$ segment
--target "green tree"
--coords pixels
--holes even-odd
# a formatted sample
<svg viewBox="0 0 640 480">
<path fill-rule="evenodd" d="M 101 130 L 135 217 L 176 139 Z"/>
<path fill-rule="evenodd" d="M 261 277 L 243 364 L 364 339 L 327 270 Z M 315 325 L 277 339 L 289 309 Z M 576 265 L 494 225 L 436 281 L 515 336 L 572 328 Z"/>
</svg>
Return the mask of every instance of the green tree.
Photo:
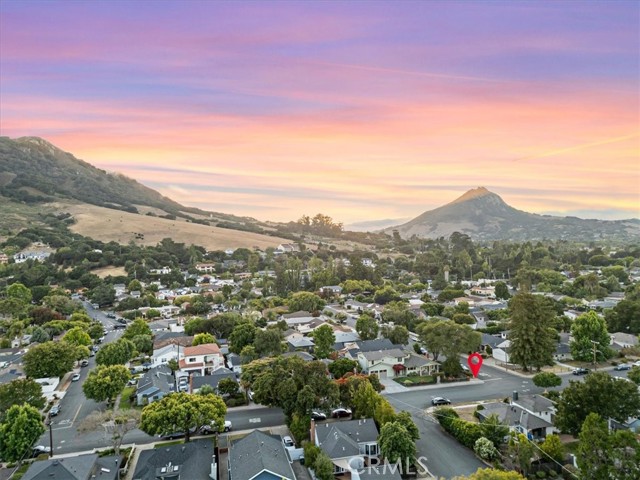
<svg viewBox="0 0 640 480">
<path fill-rule="evenodd" d="M 169 394 L 160 400 L 143 407 L 140 429 L 150 435 L 164 434 L 176 432 L 185 432 L 185 443 L 190 441 L 190 430 L 205 425 L 215 424 L 219 431 L 223 430 L 226 411 L 226 406 L 220 397 L 212 394 L 204 395 L 192 395 L 182 392 Z"/>
<path fill-rule="evenodd" d="M 75 350 L 71 348 L 64 342 L 53 342 L 51 341 L 30 347 L 23 359 L 24 369 L 26 376 L 32 378 L 61 377 L 66 373 L 71 370 L 76 360 L 75 354 Z"/>
<path fill-rule="evenodd" d="M 33 406 L 26 404 L 11 406 L 4 416 L 4 420 L 0 425 L 0 458 L 12 462 L 22 459 L 29 451 L 34 442 L 44 433 L 45 429 L 40 412 Z"/>
<path fill-rule="evenodd" d="M 602 318 L 594 311 L 590 311 L 581 315 L 575 319 L 571 327 L 572 339 L 570 346 L 572 355 L 575 360 L 585 361 L 603 361 L 611 357 L 612 353 L 609 347 L 610 341 L 610 337 L 607 331 L 606 321 Z"/>
<path fill-rule="evenodd" d="M 498 299 L 509 299 L 511 296 L 508 287 L 505 282 L 500 281 L 495 283 L 495 297 Z"/>
<path fill-rule="evenodd" d="M 152 336 L 153 334 L 149 326 L 145 320 L 140 318 L 137 318 L 127 326 L 121 338 L 132 339 L 136 336 L 141 335 L 145 335 Z"/>
<path fill-rule="evenodd" d="M 51 340 L 51 336 L 49 334 L 44 328 L 38 326 L 33 329 L 32 333 L 31 340 L 34 343 L 44 343 L 50 340 Z"/>
<path fill-rule="evenodd" d="M 471 475 L 464 477 L 455 477 L 451 480 L 525 480 L 524 477 L 517 472 L 513 471 L 505 471 L 494 469 L 487 468 L 483 469 L 479 469 Z"/>
<path fill-rule="evenodd" d="M 0 422 L 4 421 L 4 416 L 11 406 L 16 405 L 20 405 L 24 403 L 28 404 L 39 410 L 43 409 L 45 404 L 45 399 L 42 394 L 42 389 L 41 385 L 30 378 L 20 379 L 20 378 L 0 385 Z"/>
<path fill-rule="evenodd" d="M 511 312 L 510 331 L 511 350 L 510 355 L 510 361 L 521 365 L 526 372 L 532 367 L 539 371 L 543 366 L 553 364 L 553 353 L 555 352 L 557 343 L 555 338 L 556 334 L 551 322 L 555 315 L 544 298 L 527 293 L 519 293 L 510 300 L 509 308 Z"/>
<path fill-rule="evenodd" d="M 6 294 L 8 298 L 15 299 L 19 300 L 22 304 L 27 305 L 31 303 L 33 297 L 31 290 L 21 283 L 17 282 L 10 285 L 6 288 Z"/>
<path fill-rule="evenodd" d="M 395 421 L 399 423 L 405 427 L 414 441 L 417 441 L 420 437 L 419 429 L 414 422 L 411 415 L 408 411 L 400 411 L 396 416 Z"/>
<path fill-rule="evenodd" d="M 314 353 L 317 358 L 323 359 L 328 357 L 334 350 L 333 348 L 335 343 L 335 335 L 333 330 L 330 326 L 325 324 L 315 330 L 312 335 L 314 342 Z"/>
<path fill-rule="evenodd" d="M 335 379 L 341 378 L 347 373 L 356 373 L 360 371 L 360 364 L 356 361 L 343 357 L 336 360 L 329 364 L 328 369 Z"/>
<path fill-rule="evenodd" d="M 95 369 L 91 370 L 82 387 L 84 393 L 87 398 L 100 402 L 107 400 L 110 403 L 123 389 L 131 377 L 129 370 L 123 365 L 112 365 L 106 366 L 100 365 Z"/>
<path fill-rule="evenodd" d="M 536 447 L 529 441 L 525 435 L 521 434 L 516 434 L 512 436 L 508 446 L 507 455 L 514 461 L 522 475 L 527 476 L 531 469 L 531 462 L 535 459 Z"/>
<path fill-rule="evenodd" d="M 459 354 L 477 350 L 481 342 L 481 334 L 472 330 L 468 325 L 461 325 L 449 320 L 444 320 L 440 321 L 430 321 L 420 324 L 417 328 L 417 332 L 419 336 L 421 343 L 425 345 L 428 351 L 432 353 L 435 361 L 441 353 L 450 358 L 457 357 Z M 455 363 L 459 365 L 457 359 Z"/>
<path fill-rule="evenodd" d="M 216 339 L 212 334 L 208 333 L 199 333 L 194 336 L 194 338 L 192 342 L 192 346 L 202 345 L 203 344 L 209 344 L 216 343 Z"/>
<path fill-rule="evenodd" d="M 627 377 L 629 380 L 633 381 L 636 385 L 640 385 L 640 367 L 636 366 L 633 366 L 629 371 Z"/>
<path fill-rule="evenodd" d="M 240 353 L 240 360 L 242 364 L 246 364 L 258 359 L 260 357 L 256 351 L 255 347 L 252 345 L 246 345 Z"/>
<path fill-rule="evenodd" d="M 309 292 L 298 292 L 291 295 L 287 302 L 290 312 L 303 311 L 312 312 L 321 311 L 326 305 L 325 301 L 316 294 Z"/>
<path fill-rule="evenodd" d="M 393 327 L 383 326 L 381 330 L 381 335 L 385 338 L 389 339 L 393 344 L 403 345 L 407 345 L 409 340 L 409 330 L 403 325 L 397 325 Z"/>
<path fill-rule="evenodd" d="M 270 329 L 263 330 L 257 330 L 255 334 L 254 345 L 256 351 L 259 355 L 264 356 L 277 355 L 282 353 L 282 336 L 279 329 Z"/>
<path fill-rule="evenodd" d="M 548 434 L 545 438 L 544 442 L 540 445 L 540 449 L 550 458 L 554 461 L 560 464 L 564 464 L 565 454 L 565 448 L 558 435 L 552 434 Z"/>
<path fill-rule="evenodd" d="M 230 378 L 224 378 L 219 381 L 218 386 L 218 393 L 223 396 L 234 396 L 238 394 L 239 390 L 239 385 L 234 379 Z"/>
<path fill-rule="evenodd" d="M 376 339 L 378 335 L 379 326 L 377 320 L 370 315 L 365 313 L 361 315 L 356 322 L 355 328 L 362 341 L 363 340 L 369 340 Z"/>
<path fill-rule="evenodd" d="M 93 343 L 90 336 L 83 328 L 79 327 L 74 327 L 67 331 L 62 340 L 67 343 L 71 345 L 78 346 L 91 346 Z"/>
<path fill-rule="evenodd" d="M 312 467 L 314 471 L 315 475 L 318 480 L 334 480 L 335 477 L 333 473 L 334 469 L 334 465 L 330 458 L 321 450 L 317 455 Z"/>
<path fill-rule="evenodd" d="M 375 411 L 373 416 L 374 420 L 378 426 L 380 428 L 387 423 L 397 420 L 405 426 L 413 437 L 415 433 L 412 429 L 411 431 L 411 426 L 403 419 L 397 417 L 394 409 L 387 399 L 379 395 L 378 401 L 375 407 Z"/>
<path fill-rule="evenodd" d="M 295 413 L 293 416 L 291 421 L 289 425 L 289 429 L 297 443 L 300 444 L 309 440 L 310 428 L 310 416 L 306 415 L 302 415 Z"/>
<path fill-rule="evenodd" d="M 557 387 L 562 384 L 562 379 L 557 375 L 551 372 L 540 372 L 532 378 L 533 382 L 537 387 L 544 388 L 548 388 Z"/>
<path fill-rule="evenodd" d="M 355 389 L 351 406 L 353 410 L 353 418 L 370 418 L 374 417 L 376 408 L 380 398 L 380 396 L 373 388 L 369 382 L 363 382 Z"/>
<path fill-rule="evenodd" d="M 633 383 L 617 379 L 604 372 L 595 372 L 586 376 L 583 382 L 572 381 L 564 390 L 560 399 L 556 406 L 557 410 L 555 424 L 561 431 L 577 435 L 580 431 L 581 426 L 587 417 L 589 413 L 595 413 L 604 418 L 611 418 L 623 423 L 628 417 L 640 415 L 640 397 L 637 386 Z"/>
<path fill-rule="evenodd" d="M 107 366 L 112 365 L 124 365 L 131 359 L 135 351 L 135 345 L 129 340 L 122 338 L 115 342 L 106 344 L 100 349 L 96 355 L 96 363 L 99 365 L 103 365 Z"/>
<path fill-rule="evenodd" d="M 499 448 L 504 442 L 509 433 L 509 428 L 501 422 L 497 414 L 490 414 L 480 425 L 482 436 L 490 440 L 496 448 Z"/>
<path fill-rule="evenodd" d="M 135 351 L 141 354 L 143 353 L 149 355 L 153 354 L 153 338 L 149 335 L 135 335 L 131 340 L 135 347 Z"/>
<path fill-rule="evenodd" d="M 115 300 L 116 292 L 112 285 L 105 283 L 101 283 L 94 288 L 90 294 L 90 298 L 93 303 L 96 303 L 101 306 L 112 305 Z"/>
<path fill-rule="evenodd" d="M 102 324 L 99 322 L 93 322 L 89 327 L 87 331 L 91 339 L 96 340 L 104 336 L 105 334 L 104 328 Z"/>
<path fill-rule="evenodd" d="M 257 329 L 252 323 L 241 323 L 235 326 L 229 337 L 230 347 L 230 351 L 237 354 L 240 354 L 243 348 L 248 345 L 253 345 Z"/>
<path fill-rule="evenodd" d="M 581 478 L 597 480 L 608 480 L 612 478 L 617 478 L 615 470 L 613 472 L 612 457 L 612 453 L 607 422 L 595 413 L 590 413 L 585 418 L 580 430 L 578 450 L 576 456 L 578 467 L 581 473 Z"/>
<path fill-rule="evenodd" d="M 407 462 L 411 465 L 415 462 L 416 448 L 415 443 L 410 432 L 399 422 L 390 422 L 382 426 L 378 440 L 381 454 L 389 463 L 393 464 L 398 461 L 402 461 L 403 465 Z"/>
</svg>

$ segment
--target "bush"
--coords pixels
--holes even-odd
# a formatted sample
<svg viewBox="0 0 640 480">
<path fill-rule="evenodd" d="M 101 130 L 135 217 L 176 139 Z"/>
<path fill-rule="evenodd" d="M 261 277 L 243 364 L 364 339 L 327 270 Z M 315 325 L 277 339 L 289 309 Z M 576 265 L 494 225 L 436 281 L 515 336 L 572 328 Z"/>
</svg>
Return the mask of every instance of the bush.
<svg viewBox="0 0 640 480">
<path fill-rule="evenodd" d="M 541 470 L 540 470 L 536 472 L 536 477 L 540 479 L 544 479 L 547 476 L 545 471 Z"/>
<path fill-rule="evenodd" d="M 485 460 L 490 461 L 496 458 L 498 454 L 498 451 L 490 440 L 484 437 L 479 437 L 476 441 L 474 445 L 474 451 L 481 459 Z"/>
</svg>

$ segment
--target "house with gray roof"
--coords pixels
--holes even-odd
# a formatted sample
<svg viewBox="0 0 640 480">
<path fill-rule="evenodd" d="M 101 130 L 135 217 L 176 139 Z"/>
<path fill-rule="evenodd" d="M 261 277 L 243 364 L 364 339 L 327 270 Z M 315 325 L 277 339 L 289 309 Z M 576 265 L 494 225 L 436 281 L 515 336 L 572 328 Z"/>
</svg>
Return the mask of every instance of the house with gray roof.
<svg viewBox="0 0 640 480">
<path fill-rule="evenodd" d="M 509 404 L 502 402 L 498 402 L 485 404 L 483 410 L 478 410 L 479 419 L 481 422 L 494 413 L 502 423 L 510 428 L 510 430 L 527 435 L 528 439 L 543 439 L 549 434 L 554 433 L 556 429 L 553 424 L 555 416 L 555 403 L 545 397 L 538 395 L 526 395 L 520 396 L 514 392 L 514 397 Z"/>
<path fill-rule="evenodd" d="M 141 450 L 133 475 L 131 480 L 157 480 L 164 479 L 178 480 L 182 479 L 197 480 L 209 480 L 211 473 L 216 471 L 216 462 L 213 442 L 209 439 L 201 439 L 182 444 L 166 446 L 161 448 Z"/>
<path fill-rule="evenodd" d="M 96 454 L 85 454 L 76 456 L 57 459 L 50 459 L 33 462 L 22 478 L 25 480 L 88 480 L 93 478 L 103 480 L 114 480 L 119 477 L 118 472 L 121 461 L 121 456 L 112 456 L 100 457 Z"/>
<path fill-rule="evenodd" d="M 295 351 L 300 350 L 310 352 L 312 351 L 315 345 L 312 338 L 306 337 L 294 337 L 287 340 L 288 351 Z"/>
<path fill-rule="evenodd" d="M 175 381 L 170 368 L 164 364 L 147 371 L 138 381 L 136 392 L 136 404 L 140 406 L 159 400 L 171 392 L 175 391 Z"/>
<path fill-rule="evenodd" d="M 232 370 L 225 368 L 218 368 L 211 373 L 211 375 L 201 376 L 191 376 L 190 393 L 196 393 L 205 385 L 209 385 L 217 392 L 219 382 L 223 379 L 228 378 L 232 379 L 233 381 L 237 383 L 237 379 L 236 375 Z"/>
<path fill-rule="evenodd" d="M 439 369 L 439 363 L 435 361 L 400 348 L 392 348 L 387 350 L 358 352 L 357 356 L 357 360 L 361 367 L 363 373 L 370 374 L 375 374 L 382 378 L 391 378 L 395 376 L 403 376 L 411 374 L 422 375 L 431 375 L 437 373 Z"/>
<path fill-rule="evenodd" d="M 290 461 L 280 436 L 267 434 L 259 430 L 254 430 L 248 435 L 230 444 L 228 455 L 228 466 L 229 480 L 296 480 Z"/>
<path fill-rule="evenodd" d="M 377 458 L 379 454 L 378 437 L 378 430 L 372 418 L 345 421 L 316 423 L 312 420 L 311 432 L 312 440 L 331 460 L 334 465 L 334 474 L 346 473 L 354 469 L 360 469 L 364 467 L 363 458 Z"/>
</svg>

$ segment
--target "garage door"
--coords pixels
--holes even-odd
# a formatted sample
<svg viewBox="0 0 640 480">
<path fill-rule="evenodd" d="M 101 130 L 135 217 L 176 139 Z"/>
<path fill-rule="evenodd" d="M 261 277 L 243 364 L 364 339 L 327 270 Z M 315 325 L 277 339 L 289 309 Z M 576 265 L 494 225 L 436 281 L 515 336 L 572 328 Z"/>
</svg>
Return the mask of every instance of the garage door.
<svg viewBox="0 0 640 480">
<path fill-rule="evenodd" d="M 386 370 L 383 370 L 379 371 L 372 371 L 369 373 L 377 375 L 380 378 L 387 378 L 387 372 Z"/>
</svg>

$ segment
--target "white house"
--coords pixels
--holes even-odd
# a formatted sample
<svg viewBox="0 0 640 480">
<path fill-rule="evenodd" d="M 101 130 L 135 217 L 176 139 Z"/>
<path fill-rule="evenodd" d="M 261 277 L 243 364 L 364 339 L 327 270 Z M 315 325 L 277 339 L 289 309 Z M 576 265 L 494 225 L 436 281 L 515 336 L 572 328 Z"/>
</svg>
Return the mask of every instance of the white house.
<svg viewBox="0 0 640 480">
<path fill-rule="evenodd" d="M 203 375 L 217 369 L 225 366 L 224 359 L 219 346 L 214 343 L 210 343 L 184 348 L 184 355 L 179 361 L 180 370 L 183 372 L 198 372 Z"/>
<path fill-rule="evenodd" d="M 361 367 L 363 372 L 367 374 L 373 374 L 383 378 L 390 378 L 396 376 L 405 376 L 410 374 L 425 375 L 430 375 L 436 373 L 439 368 L 439 363 L 419 355 L 396 348 L 386 350 L 358 352 L 357 356 L 357 360 Z"/>
<path fill-rule="evenodd" d="M 168 344 L 158 349 L 154 349 L 153 353 L 151 357 L 151 362 L 154 367 L 165 364 L 172 359 L 179 360 L 184 357 L 184 353 L 185 347 L 181 347 L 180 345 Z"/>
</svg>

